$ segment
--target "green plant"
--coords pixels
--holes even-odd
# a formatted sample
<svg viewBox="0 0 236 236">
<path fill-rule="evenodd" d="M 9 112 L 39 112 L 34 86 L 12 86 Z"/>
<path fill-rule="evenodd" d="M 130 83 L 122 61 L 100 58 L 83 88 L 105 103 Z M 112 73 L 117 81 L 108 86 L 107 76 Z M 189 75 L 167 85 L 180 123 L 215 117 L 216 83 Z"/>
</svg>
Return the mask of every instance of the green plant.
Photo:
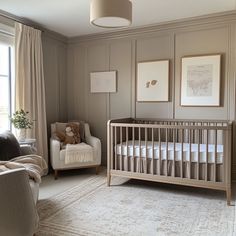
<svg viewBox="0 0 236 236">
<path fill-rule="evenodd" d="M 27 111 L 23 111 L 25 110 L 22 109 L 18 110 L 14 113 L 13 114 L 12 118 L 10 118 L 10 120 L 14 127 L 18 129 L 31 129 L 33 125 L 33 121 L 32 121 L 26 116 L 30 113 Z"/>
</svg>

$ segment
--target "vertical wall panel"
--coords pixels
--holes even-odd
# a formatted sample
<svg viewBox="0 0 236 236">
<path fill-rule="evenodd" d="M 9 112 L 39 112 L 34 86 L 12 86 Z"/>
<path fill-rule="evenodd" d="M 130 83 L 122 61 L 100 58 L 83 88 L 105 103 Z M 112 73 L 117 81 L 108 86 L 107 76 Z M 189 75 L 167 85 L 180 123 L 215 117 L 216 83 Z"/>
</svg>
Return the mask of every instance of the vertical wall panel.
<svg viewBox="0 0 236 236">
<path fill-rule="evenodd" d="M 228 70 L 227 65 L 229 58 L 229 54 L 228 50 L 229 34 L 228 27 L 223 27 L 223 28 L 200 30 L 191 32 L 176 33 L 176 55 L 175 76 L 176 80 L 175 93 L 176 94 L 175 99 L 175 118 L 182 119 L 182 118 L 195 119 L 229 119 L 228 108 L 228 76 Z M 218 54 L 222 54 L 221 69 L 221 103 L 220 107 L 184 107 L 180 106 L 180 97 L 181 75 L 181 59 L 183 56 L 196 55 L 201 55 Z"/>
<path fill-rule="evenodd" d="M 105 44 L 99 44 L 97 45 L 88 47 L 87 56 L 87 74 L 85 84 L 86 88 L 85 93 L 86 93 L 85 98 L 85 106 L 87 110 L 87 120 L 91 126 L 91 130 L 94 136 L 100 138 L 102 145 L 102 152 L 103 150 L 102 160 L 103 164 L 106 164 L 106 132 L 107 110 L 107 94 L 103 93 L 90 93 L 90 72 L 103 71 L 107 71 L 109 68 L 109 61 L 108 46 Z"/>
<path fill-rule="evenodd" d="M 67 107 L 68 119 L 70 120 L 74 118 L 76 113 L 75 110 L 77 110 L 76 107 L 74 99 L 75 95 L 74 89 L 75 87 L 75 83 L 76 77 L 78 78 L 80 77 L 77 75 L 75 74 L 79 72 L 77 71 L 83 70 L 83 67 L 81 65 L 80 70 L 76 70 L 78 69 L 75 58 L 77 52 L 76 47 L 72 46 L 69 45 L 67 51 L 67 95 L 68 93 L 67 100 Z"/>
<path fill-rule="evenodd" d="M 68 105 L 68 119 L 71 120 L 75 120 L 77 119 L 82 120 L 86 120 L 85 100 L 85 96 L 87 96 L 85 84 L 86 72 L 86 65 L 85 67 L 86 61 L 86 48 L 82 47 L 76 47 L 68 47 L 67 64 L 68 75 L 67 82 Z"/>
<path fill-rule="evenodd" d="M 58 72 L 59 90 L 59 120 L 66 121 L 67 119 L 67 83 L 66 74 L 67 76 L 66 69 L 66 57 L 67 51 L 65 45 L 58 45 L 57 49 L 58 51 Z"/>
<path fill-rule="evenodd" d="M 173 118 L 173 95 L 172 91 L 173 85 L 173 59 L 174 55 L 173 42 L 173 37 L 170 33 L 170 35 L 161 35 L 157 36 L 157 35 L 147 37 L 143 39 L 137 39 L 137 62 L 147 61 L 160 60 L 166 60 L 166 59 L 170 60 L 170 68 L 169 73 L 170 71 L 169 82 L 169 102 L 136 102 L 136 118 Z M 136 77 L 137 80 L 137 74 Z"/>
<path fill-rule="evenodd" d="M 46 36 L 43 36 L 42 44 L 43 44 L 44 67 L 46 98 L 46 106 L 48 129 L 52 122 L 63 120 L 67 120 L 67 112 L 66 105 L 67 107 L 66 92 L 66 65 L 65 61 L 66 57 L 66 45 L 56 40 L 50 38 Z"/>
<path fill-rule="evenodd" d="M 125 41 L 119 40 L 121 41 L 112 42 L 110 46 L 110 70 L 117 70 L 117 93 L 110 93 L 109 110 L 110 110 L 109 119 L 116 118 L 131 117 L 132 96 L 133 94 L 131 93 L 132 89 L 131 77 L 132 71 L 132 53 L 131 48 L 132 46 L 131 41 Z"/>
</svg>

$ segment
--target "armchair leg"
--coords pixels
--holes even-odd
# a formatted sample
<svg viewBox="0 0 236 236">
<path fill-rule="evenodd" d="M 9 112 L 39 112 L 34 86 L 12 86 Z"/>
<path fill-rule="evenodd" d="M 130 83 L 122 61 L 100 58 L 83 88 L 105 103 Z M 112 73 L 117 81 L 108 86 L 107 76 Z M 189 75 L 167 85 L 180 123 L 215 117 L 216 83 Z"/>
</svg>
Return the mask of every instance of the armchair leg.
<svg viewBox="0 0 236 236">
<path fill-rule="evenodd" d="M 57 180 L 58 178 L 58 170 L 54 170 L 54 179 Z"/>
<path fill-rule="evenodd" d="M 100 166 L 97 166 L 96 169 L 96 175 L 100 174 L 99 173 Z"/>
</svg>

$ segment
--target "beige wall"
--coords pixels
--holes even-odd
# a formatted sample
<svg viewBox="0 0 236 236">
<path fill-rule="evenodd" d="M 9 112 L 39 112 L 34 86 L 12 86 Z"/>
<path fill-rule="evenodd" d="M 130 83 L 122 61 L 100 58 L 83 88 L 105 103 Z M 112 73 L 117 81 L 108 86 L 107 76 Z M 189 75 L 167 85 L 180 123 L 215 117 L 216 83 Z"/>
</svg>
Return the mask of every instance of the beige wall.
<svg viewBox="0 0 236 236">
<path fill-rule="evenodd" d="M 49 139 L 51 136 L 51 131 L 50 124 L 58 121 L 67 121 L 67 82 L 66 78 L 67 74 L 66 62 L 67 56 L 66 58 L 67 52 L 67 44 L 65 39 L 47 32 L 43 32 L 42 35 L 43 57 L 44 61 L 45 90 L 46 100 L 46 115 L 47 121 L 48 143 L 48 149 L 50 150 L 50 145 Z M 49 161 L 50 164 L 50 158 Z"/>
<path fill-rule="evenodd" d="M 215 119 L 222 119 L 235 120 L 235 63 L 236 49 L 235 45 L 236 27 L 236 16 L 232 14 L 208 17 L 191 20 L 176 22 L 159 26 L 115 33 L 103 34 L 94 36 L 69 39 L 67 59 L 68 63 L 67 85 L 68 119 L 85 119 L 90 123 L 93 134 L 101 138 L 103 145 L 103 164 L 106 164 L 106 123 L 109 118 L 130 117 L 154 118 Z M 216 108 L 212 107 L 202 107 L 198 108 L 188 107 L 181 107 L 179 103 L 180 99 L 180 75 L 181 57 L 189 55 L 213 54 L 218 53 L 222 54 L 221 95 L 221 106 Z M 170 59 L 170 77 L 169 102 L 145 103 L 137 103 L 135 96 L 136 63 L 140 61 L 158 60 L 161 59 Z M 118 70 L 118 88 L 117 93 L 105 94 L 91 94 L 89 73 L 95 71 L 104 71 L 107 70 Z M 236 158 L 234 158 L 234 174 L 236 178 Z"/>
<path fill-rule="evenodd" d="M 108 119 L 123 117 L 170 118 L 222 119 L 235 120 L 235 106 L 236 34 L 236 16 L 233 12 L 206 17 L 202 17 L 150 27 L 98 35 L 67 39 L 46 30 L 43 34 L 43 44 L 47 113 L 48 129 L 52 122 L 70 119 L 82 119 L 88 121 L 91 125 L 92 134 L 101 138 L 103 146 L 103 164 L 106 164 L 106 123 Z M 221 106 L 217 108 L 199 108 L 183 107 L 179 106 L 180 92 L 180 68 L 181 57 L 188 55 L 210 54 L 212 53 L 221 53 L 223 58 L 222 63 Z M 147 103 L 137 103 L 135 96 L 136 63 L 140 61 L 157 60 L 160 59 L 170 59 L 170 75 L 169 102 Z M 90 94 L 90 88 L 89 73 L 93 71 L 103 71 L 106 70 L 118 70 L 118 93 L 106 94 Z M 236 180 L 236 158 L 234 154 L 233 161 L 233 176 Z M 13 25 L 12 21 L 0 16 L 0 22 Z"/>
<path fill-rule="evenodd" d="M 48 132 L 50 129 L 50 124 L 56 121 L 67 121 L 67 94 L 66 65 L 67 45 L 64 41 L 54 37 L 50 34 L 46 33 L 42 33 L 42 39 L 44 62 L 45 85 L 46 99 L 46 108 L 47 116 Z"/>
</svg>

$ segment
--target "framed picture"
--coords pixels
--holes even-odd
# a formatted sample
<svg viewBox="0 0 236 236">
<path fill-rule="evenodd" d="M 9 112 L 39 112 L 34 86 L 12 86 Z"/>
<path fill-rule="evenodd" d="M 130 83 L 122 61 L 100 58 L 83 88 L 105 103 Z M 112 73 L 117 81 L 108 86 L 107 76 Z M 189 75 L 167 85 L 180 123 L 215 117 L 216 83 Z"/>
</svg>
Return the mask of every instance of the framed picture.
<svg viewBox="0 0 236 236">
<path fill-rule="evenodd" d="M 169 60 L 158 60 L 160 61 L 139 62 L 137 65 L 137 102 L 155 102 L 168 101 L 169 97 Z"/>
<path fill-rule="evenodd" d="M 220 54 L 216 55 L 201 56 L 185 57 L 182 58 L 182 68 L 181 89 L 181 106 L 220 106 L 220 81 L 221 55 Z"/>
<path fill-rule="evenodd" d="M 116 71 L 107 71 L 105 72 L 91 72 L 90 75 L 90 89 L 91 93 L 103 93 L 112 92 L 116 92 Z"/>
</svg>

